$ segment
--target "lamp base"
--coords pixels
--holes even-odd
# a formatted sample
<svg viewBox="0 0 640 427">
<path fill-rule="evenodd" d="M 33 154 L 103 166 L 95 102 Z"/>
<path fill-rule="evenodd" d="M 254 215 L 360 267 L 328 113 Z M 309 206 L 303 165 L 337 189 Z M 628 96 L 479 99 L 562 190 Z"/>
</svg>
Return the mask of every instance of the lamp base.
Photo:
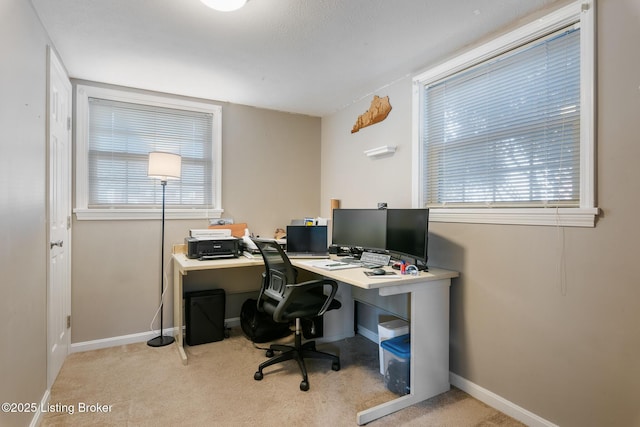
<svg viewBox="0 0 640 427">
<path fill-rule="evenodd" d="M 173 337 L 160 335 L 148 341 L 147 340 L 147 345 L 153 347 L 160 347 L 168 345 L 173 343 L 175 340 Z"/>
</svg>

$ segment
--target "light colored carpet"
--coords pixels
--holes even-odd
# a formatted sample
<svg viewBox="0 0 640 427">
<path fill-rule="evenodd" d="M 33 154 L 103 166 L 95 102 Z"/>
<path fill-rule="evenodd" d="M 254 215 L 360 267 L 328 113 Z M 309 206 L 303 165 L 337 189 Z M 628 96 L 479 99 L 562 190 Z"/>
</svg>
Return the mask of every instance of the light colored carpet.
<svg viewBox="0 0 640 427">
<path fill-rule="evenodd" d="M 182 365 L 175 345 L 154 349 L 142 343 L 72 354 L 67 358 L 51 392 L 50 411 L 44 415 L 41 426 L 259 426 L 294 425 L 319 426 L 356 426 L 356 412 L 392 399 L 396 396 L 385 388 L 383 378 L 378 372 L 378 345 L 360 336 L 328 344 L 318 345 L 318 349 L 339 354 L 341 359 L 341 371 L 332 371 L 330 361 L 308 360 L 310 390 L 304 393 L 298 389 L 301 379 L 296 362 L 291 361 L 265 369 L 263 381 L 254 381 L 253 376 L 259 363 L 266 360 L 264 351 L 257 349 L 242 334 L 241 330 L 233 328 L 230 338 L 218 342 L 188 347 L 189 365 Z M 518 422 L 453 387 L 449 392 L 372 422 L 368 426 L 524 426 Z M 97 403 L 105 413 L 89 412 L 98 409 Z"/>
</svg>

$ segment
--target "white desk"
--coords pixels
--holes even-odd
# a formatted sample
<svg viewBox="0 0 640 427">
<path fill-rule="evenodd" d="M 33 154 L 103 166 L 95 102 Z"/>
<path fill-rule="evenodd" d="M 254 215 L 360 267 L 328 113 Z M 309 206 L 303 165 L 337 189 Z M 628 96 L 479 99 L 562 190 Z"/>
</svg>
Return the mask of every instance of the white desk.
<svg viewBox="0 0 640 427">
<path fill-rule="evenodd" d="M 407 275 L 392 279 L 380 278 L 367 278 L 361 268 L 356 268 L 331 271 L 310 265 L 308 260 L 291 260 L 294 266 L 359 288 L 368 289 L 377 289 L 381 296 L 387 296 L 407 293 L 411 295 L 411 323 L 410 394 L 357 413 L 357 423 L 361 425 L 425 400 L 449 390 L 449 289 L 452 278 L 458 277 L 458 272 L 434 268 L 415 276 Z M 184 254 L 174 254 L 174 328 L 176 328 L 176 342 L 184 364 L 188 363 L 183 344 L 183 278 L 189 271 L 226 268 L 235 268 L 262 265 L 262 259 L 258 257 L 251 259 L 243 258 L 206 261 L 189 260 Z"/>
</svg>

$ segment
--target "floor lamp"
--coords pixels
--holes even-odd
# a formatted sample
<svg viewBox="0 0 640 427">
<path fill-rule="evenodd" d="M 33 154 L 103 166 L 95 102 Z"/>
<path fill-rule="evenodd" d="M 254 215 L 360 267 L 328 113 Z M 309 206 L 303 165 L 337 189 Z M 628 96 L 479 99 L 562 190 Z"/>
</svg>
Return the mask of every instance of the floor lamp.
<svg viewBox="0 0 640 427">
<path fill-rule="evenodd" d="M 163 336 L 163 307 L 164 285 L 164 250 L 165 218 L 165 193 L 167 180 L 176 180 L 181 178 L 181 156 L 176 154 L 160 152 L 150 152 L 148 159 L 148 176 L 152 178 L 160 179 L 162 187 L 162 227 L 161 250 L 161 268 L 160 291 L 160 335 L 148 341 L 147 344 L 152 347 L 160 347 L 168 345 L 174 342 L 173 336 Z"/>
</svg>

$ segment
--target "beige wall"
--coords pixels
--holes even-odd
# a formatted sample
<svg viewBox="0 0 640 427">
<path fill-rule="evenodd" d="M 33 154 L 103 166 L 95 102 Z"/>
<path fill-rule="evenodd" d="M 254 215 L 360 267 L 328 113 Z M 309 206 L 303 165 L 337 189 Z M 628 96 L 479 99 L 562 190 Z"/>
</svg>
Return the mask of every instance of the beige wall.
<svg viewBox="0 0 640 427">
<path fill-rule="evenodd" d="M 411 207 L 411 101 L 405 97 L 411 93 L 411 81 L 407 78 L 377 94 L 381 96 L 389 96 L 392 109 L 387 118 L 383 121 L 352 134 L 351 130 L 358 117 L 369 108 L 373 94 L 336 114 L 322 118 L 322 173 L 321 204 L 324 215 L 330 215 L 330 198 L 341 199 L 341 208 L 376 208 L 378 202 L 386 202 L 389 208 L 402 208 Z M 364 151 L 385 145 L 398 146 L 395 154 L 377 158 L 365 156 Z"/>
<path fill-rule="evenodd" d="M 430 264 L 461 271 L 451 290 L 451 324 L 450 371 L 556 424 L 564 426 L 640 426 L 640 410 L 637 405 L 640 386 L 640 265 L 637 253 L 640 229 L 635 222 L 640 206 L 640 169 L 636 166 L 640 155 L 640 58 L 637 47 L 640 36 L 640 4 L 635 0 L 598 0 L 597 35 L 598 62 L 597 177 L 598 205 L 603 211 L 595 228 L 568 228 L 430 223 Z M 344 207 L 373 207 L 377 201 L 387 201 L 397 207 L 410 207 L 411 85 L 408 78 L 376 93 L 381 96 L 389 95 L 393 110 L 385 121 L 350 135 L 350 129 L 359 114 L 366 110 L 371 97 L 322 120 L 322 209 L 327 213 L 329 197 L 341 198 Z M 399 146 L 394 157 L 376 160 L 366 159 L 361 150 L 387 144 Z M 356 186 L 356 177 L 375 183 L 367 192 Z M 342 181 L 351 177 L 353 185 L 342 185 Z"/>
<path fill-rule="evenodd" d="M 0 4 L 0 134 L 0 268 L 0 368 L 0 402 L 40 402 L 46 390 L 46 278 L 47 258 L 46 241 L 47 237 L 46 216 L 46 46 L 49 41 L 29 3 L 23 0 L 3 0 Z M 28 413 L 12 414 L 0 412 L 0 426 L 27 426 L 33 416 Z"/>
<path fill-rule="evenodd" d="M 639 266 L 636 247 L 640 232 L 634 220 L 638 209 L 640 136 L 640 60 L 636 46 L 640 36 L 640 7 L 637 0 L 598 0 L 598 204 L 603 212 L 596 227 L 583 229 L 460 224 L 431 224 L 430 263 L 461 271 L 451 290 L 451 371 L 552 422 L 563 426 L 640 425 L 636 391 L 640 388 L 640 309 Z M 369 97 L 323 120 L 227 104 L 223 104 L 223 205 L 226 215 L 249 223 L 255 232 L 267 235 L 294 216 L 329 214 L 329 198 L 341 198 L 345 207 L 372 207 L 381 200 L 393 207 L 410 207 L 411 188 L 411 84 L 407 78 L 378 93 L 390 96 L 393 109 L 387 120 L 352 135 L 350 130 L 358 115 L 368 109 Z M 0 1 L 0 86 L 0 126 L 3 130 L 0 149 L 0 307 L 0 401 L 39 402 L 46 390 L 46 146 L 45 142 L 46 94 L 46 35 L 28 2 L 21 0 Z M 159 224 L 153 221 L 113 222 L 73 221 L 73 343 L 146 331 L 158 298 Z M 181 241 L 188 228 L 206 226 L 206 221 L 168 221 L 167 244 Z M 361 151 L 382 145 L 399 145 L 395 156 L 376 160 L 367 158 Z M 27 425 L 32 414 L 9 415 L 0 412 L 1 426 Z M 566 277 L 558 271 L 564 247 Z"/>
<path fill-rule="evenodd" d="M 219 102 L 222 107 L 222 160 L 223 180 L 222 197 L 223 217 L 247 223 L 254 234 L 272 237 L 276 227 L 284 227 L 294 218 L 320 215 L 320 209 L 317 191 L 320 185 L 320 118 L 285 113 Z M 77 221 L 74 216 L 73 227 L 72 303 L 72 344 L 147 332 L 159 302 L 160 274 L 160 249 L 161 229 L 160 221 Z M 166 220 L 165 253 L 168 261 L 172 243 L 183 243 L 190 228 L 207 228 L 208 220 Z M 185 290 L 225 287 L 231 282 L 238 280 L 260 284 L 260 272 L 237 272 L 231 276 L 218 274 L 197 278 L 195 288 L 189 287 Z M 169 276 L 166 298 L 164 326 L 169 328 L 173 323 L 171 266 L 167 263 Z M 228 296 L 227 317 L 239 317 L 239 308 L 246 295 Z M 159 321 L 153 327 L 158 329 Z"/>
</svg>

